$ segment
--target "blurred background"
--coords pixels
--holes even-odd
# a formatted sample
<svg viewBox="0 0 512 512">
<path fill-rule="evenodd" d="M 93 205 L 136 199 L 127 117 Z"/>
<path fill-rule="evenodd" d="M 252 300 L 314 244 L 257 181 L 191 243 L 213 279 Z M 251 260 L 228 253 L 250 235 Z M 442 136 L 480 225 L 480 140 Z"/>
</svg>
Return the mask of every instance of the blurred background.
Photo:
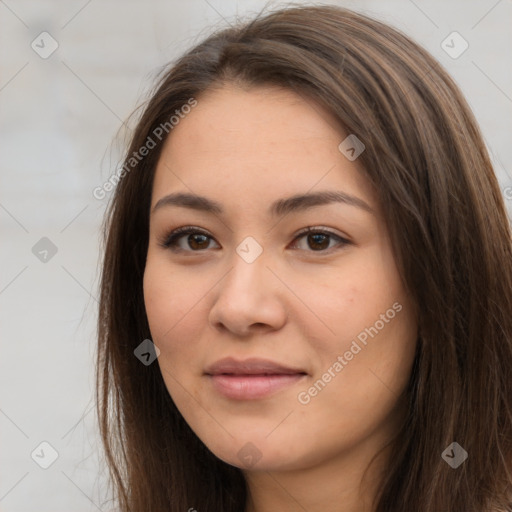
<svg viewBox="0 0 512 512">
<path fill-rule="evenodd" d="M 100 250 L 100 226 L 111 192 L 102 199 L 93 197 L 93 190 L 104 183 L 118 166 L 122 148 L 119 130 L 153 84 L 160 68 L 215 30 L 251 16 L 266 6 L 270 11 L 290 4 L 282 2 L 219 0 L 158 1 L 122 0 L 0 0 L 0 228 L 2 234 L 0 292 L 1 357 L 0 362 L 0 512 L 70 512 L 109 511 L 112 507 L 105 472 L 100 463 L 101 453 L 94 406 L 94 362 Z M 512 31 L 512 0 L 413 0 L 341 0 L 321 3 L 341 5 L 373 16 L 400 29 L 428 49 L 449 71 L 463 91 L 480 123 L 510 215 L 512 208 Z"/>
</svg>

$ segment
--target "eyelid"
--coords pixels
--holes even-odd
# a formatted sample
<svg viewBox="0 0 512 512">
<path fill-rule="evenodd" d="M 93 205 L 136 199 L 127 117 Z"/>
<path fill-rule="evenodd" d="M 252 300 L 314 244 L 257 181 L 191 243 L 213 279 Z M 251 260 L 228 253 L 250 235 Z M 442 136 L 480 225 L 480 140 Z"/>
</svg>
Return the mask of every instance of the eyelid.
<svg viewBox="0 0 512 512">
<path fill-rule="evenodd" d="M 191 225 L 186 225 L 188 226 L 183 226 L 170 231 L 163 235 L 163 237 L 158 240 L 159 245 L 165 249 L 169 249 L 178 252 L 205 252 L 203 251 L 190 251 L 184 250 L 178 247 L 172 247 L 171 244 L 176 242 L 182 237 L 188 234 L 201 234 L 213 240 L 216 240 L 207 231 L 199 227 Z"/>
<path fill-rule="evenodd" d="M 309 226 L 300 230 L 293 235 L 294 239 L 305 234 L 312 233 L 325 233 L 333 236 L 345 241 L 345 242 L 349 243 L 350 241 L 348 237 L 337 233 L 331 228 L 324 226 L 318 225 L 313 226 Z"/>
<path fill-rule="evenodd" d="M 317 251 L 310 250 L 305 252 L 316 253 L 320 255 L 330 255 L 332 251 L 340 250 L 344 247 L 353 243 L 346 237 L 336 233 L 330 228 L 321 226 L 309 226 L 301 230 L 294 235 L 292 243 L 294 244 L 297 243 L 297 240 L 310 233 L 326 234 L 333 238 L 338 239 L 338 244 L 332 247 L 325 250 Z"/>
</svg>

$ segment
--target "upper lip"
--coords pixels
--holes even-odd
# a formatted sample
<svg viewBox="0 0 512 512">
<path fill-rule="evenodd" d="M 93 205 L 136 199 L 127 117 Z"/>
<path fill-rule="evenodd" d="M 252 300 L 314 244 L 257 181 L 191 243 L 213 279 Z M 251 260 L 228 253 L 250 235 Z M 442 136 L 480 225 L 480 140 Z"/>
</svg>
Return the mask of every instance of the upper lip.
<svg viewBox="0 0 512 512">
<path fill-rule="evenodd" d="M 205 373 L 209 375 L 228 374 L 246 375 L 269 374 L 307 374 L 304 370 L 287 366 L 270 360 L 258 358 L 250 358 L 242 360 L 238 360 L 228 357 L 219 360 L 206 368 Z"/>
</svg>

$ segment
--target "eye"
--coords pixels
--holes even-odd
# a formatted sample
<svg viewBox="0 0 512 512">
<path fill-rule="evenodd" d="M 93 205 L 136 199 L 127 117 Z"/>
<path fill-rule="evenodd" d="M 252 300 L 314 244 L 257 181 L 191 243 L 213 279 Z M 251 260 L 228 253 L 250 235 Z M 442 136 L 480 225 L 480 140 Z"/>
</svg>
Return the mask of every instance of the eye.
<svg viewBox="0 0 512 512">
<path fill-rule="evenodd" d="M 165 247 L 177 252 L 180 251 L 197 252 L 209 248 L 209 241 L 214 239 L 201 229 L 191 226 L 185 227 L 179 228 L 173 231 L 161 241 L 161 246 Z M 181 239 L 185 239 L 184 243 L 180 243 Z M 184 238 L 186 234 L 188 237 Z"/>
<path fill-rule="evenodd" d="M 160 242 L 161 246 L 176 252 L 182 251 L 187 252 L 199 252 L 210 248 L 210 242 L 214 240 L 208 233 L 199 228 L 192 226 L 187 226 L 176 229 L 166 236 Z M 350 244 L 350 241 L 324 228 L 314 228 L 308 227 L 296 236 L 294 240 L 294 245 L 297 246 L 297 240 L 306 239 L 306 246 L 315 252 L 328 252 L 332 249 L 331 242 L 336 239 L 338 243 L 333 245 L 344 246 Z M 309 250 L 304 247 L 299 247 L 300 250 Z"/>
<path fill-rule="evenodd" d="M 295 240 L 305 239 L 307 247 L 309 247 L 315 252 L 326 252 L 334 247 L 329 244 L 334 239 L 338 240 L 337 246 L 344 246 L 350 244 L 350 241 L 330 231 L 323 228 L 314 228 L 308 227 L 307 229 L 298 234 Z M 307 248 L 302 247 L 298 248 L 302 250 L 307 250 Z"/>
</svg>

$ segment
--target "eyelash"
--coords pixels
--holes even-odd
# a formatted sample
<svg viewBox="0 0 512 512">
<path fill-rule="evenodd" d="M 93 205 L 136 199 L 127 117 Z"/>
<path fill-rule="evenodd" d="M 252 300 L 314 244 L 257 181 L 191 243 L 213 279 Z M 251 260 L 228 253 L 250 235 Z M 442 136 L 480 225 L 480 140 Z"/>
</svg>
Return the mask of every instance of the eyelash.
<svg viewBox="0 0 512 512">
<path fill-rule="evenodd" d="M 207 251 L 206 249 L 198 250 L 188 250 L 177 247 L 177 243 L 179 239 L 188 234 L 200 234 L 212 239 L 214 239 L 207 232 L 199 228 L 192 226 L 184 226 L 176 229 L 163 237 L 159 244 L 163 248 L 169 249 L 175 252 L 193 252 L 198 253 Z M 297 240 L 306 235 L 315 234 L 324 234 L 336 239 L 338 239 L 338 249 L 350 244 L 351 242 L 327 229 L 317 227 L 317 228 L 308 227 L 296 235 L 293 241 Z M 306 252 L 329 253 L 337 247 L 333 247 L 326 249 L 312 250 Z"/>
</svg>

